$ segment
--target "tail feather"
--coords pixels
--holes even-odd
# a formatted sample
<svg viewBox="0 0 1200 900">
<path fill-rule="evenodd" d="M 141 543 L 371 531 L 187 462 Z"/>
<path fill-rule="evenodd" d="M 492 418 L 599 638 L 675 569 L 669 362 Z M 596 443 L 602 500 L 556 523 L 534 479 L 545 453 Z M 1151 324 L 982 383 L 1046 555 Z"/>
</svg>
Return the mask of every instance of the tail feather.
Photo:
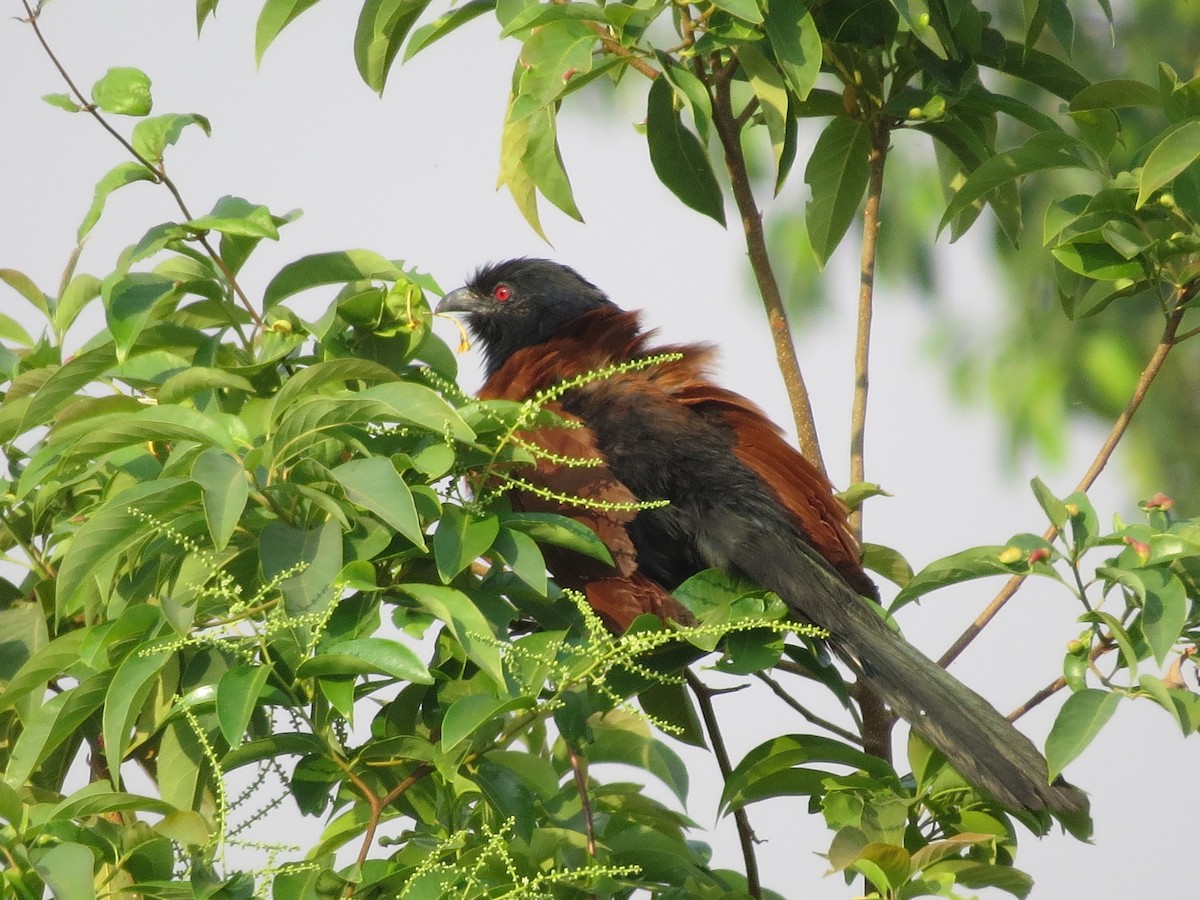
<svg viewBox="0 0 1200 900">
<path fill-rule="evenodd" d="M 760 536 L 757 545 L 729 560 L 757 582 L 779 594 L 799 618 L 829 630 L 831 647 L 877 691 L 886 703 L 941 753 L 964 778 L 1009 808 L 1069 815 L 1087 811 L 1087 800 L 1083 792 L 1060 779 L 1051 784 L 1046 760 L 1033 744 L 979 694 L 971 690 L 891 630 L 878 613 L 836 574 L 818 554 L 786 535 Z"/>
</svg>

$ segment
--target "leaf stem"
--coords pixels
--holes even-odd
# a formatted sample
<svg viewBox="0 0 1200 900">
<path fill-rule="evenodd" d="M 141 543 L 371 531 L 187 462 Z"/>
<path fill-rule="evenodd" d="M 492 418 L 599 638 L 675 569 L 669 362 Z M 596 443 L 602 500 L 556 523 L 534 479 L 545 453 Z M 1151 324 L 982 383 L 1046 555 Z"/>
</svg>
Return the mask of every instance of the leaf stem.
<svg viewBox="0 0 1200 900">
<path fill-rule="evenodd" d="M 1171 349 L 1178 343 L 1177 332 L 1185 312 L 1185 305 L 1194 289 L 1190 286 L 1180 290 L 1174 309 L 1167 317 L 1163 332 L 1124 409 L 1118 417 L 1089 467 L 1075 488 L 1075 492 L 1084 492 L 1091 488 L 1107 464 L 1154 381 L 1159 374 Z M 948 667 L 978 635 L 1020 588 L 1027 576 L 1019 575 L 1009 579 L 997 595 L 943 655 L 938 661 L 941 666 Z M 1045 540 L 1052 541 L 1058 536 L 1059 530 L 1052 525 L 1042 534 Z"/>
<path fill-rule="evenodd" d="M 697 701 L 723 781 L 728 782 L 733 770 L 712 701 L 713 691 L 690 668 L 685 671 L 687 682 Z M 739 808 L 733 812 L 744 862 L 747 881 L 747 891 L 754 900 L 762 900 L 762 890 L 755 849 L 755 836 L 744 808 Z"/>
</svg>

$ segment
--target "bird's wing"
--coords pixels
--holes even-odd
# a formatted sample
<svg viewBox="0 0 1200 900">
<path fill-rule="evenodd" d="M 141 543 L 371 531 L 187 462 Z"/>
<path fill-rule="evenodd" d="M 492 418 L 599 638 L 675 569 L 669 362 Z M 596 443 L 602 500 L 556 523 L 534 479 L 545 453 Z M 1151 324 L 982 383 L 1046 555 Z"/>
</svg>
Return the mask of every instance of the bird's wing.
<svg viewBox="0 0 1200 900">
<path fill-rule="evenodd" d="M 878 600 L 878 589 L 860 566 L 860 546 L 848 527 L 846 506 L 835 497 L 828 479 L 784 438 L 782 432 L 759 407 L 740 395 L 705 381 L 694 381 L 676 390 L 679 400 L 707 414 L 718 414 L 735 433 L 734 453 L 742 463 L 755 472 L 771 491 L 794 525 L 816 550 L 860 593 Z"/>
<path fill-rule="evenodd" d="M 537 460 L 534 469 L 514 471 L 513 475 L 537 487 L 541 492 L 513 489 L 509 495 L 514 509 L 562 514 L 590 528 L 606 546 L 615 564 L 611 566 L 571 551 L 553 547 L 542 548 L 549 568 L 561 586 L 582 591 L 591 606 L 614 630 L 623 631 L 640 615 L 647 613 L 688 624 L 694 617 L 664 589 L 638 569 L 636 548 L 626 526 L 634 519 L 638 498 L 612 473 L 597 445 L 594 433 L 552 401 L 542 408 L 562 421 L 562 426 L 546 425 L 522 432 L 517 437 L 532 450 Z M 562 340 L 515 354 L 484 386 L 478 395 L 483 399 L 528 400 L 552 385 L 608 365 L 614 357 L 604 349 L 607 344 L 624 350 L 636 333 L 636 317 L 622 313 L 599 317 L 592 340 Z"/>
</svg>

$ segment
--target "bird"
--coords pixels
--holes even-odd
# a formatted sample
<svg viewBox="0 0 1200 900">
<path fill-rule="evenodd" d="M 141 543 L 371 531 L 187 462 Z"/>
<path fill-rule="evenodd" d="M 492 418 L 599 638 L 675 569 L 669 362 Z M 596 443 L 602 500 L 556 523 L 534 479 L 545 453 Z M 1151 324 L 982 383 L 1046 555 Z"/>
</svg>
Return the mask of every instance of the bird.
<svg viewBox="0 0 1200 900">
<path fill-rule="evenodd" d="M 690 614 L 670 593 L 690 576 L 711 567 L 745 577 L 782 598 L 794 619 L 824 628 L 833 652 L 889 706 L 939 751 L 962 776 L 1008 809 L 1071 816 L 1087 811 L 1087 795 L 1060 777 L 1050 782 L 1047 763 L 1037 748 L 987 701 L 908 643 L 880 614 L 878 589 L 861 565 L 859 545 L 848 525 L 848 514 L 825 475 L 788 442 L 782 431 L 755 403 L 713 381 L 714 347 L 706 344 L 656 344 L 656 332 L 642 328 L 639 312 L 623 309 L 574 269 L 552 260 L 524 257 L 481 266 L 465 285 L 444 295 L 434 312 L 460 314 L 482 348 L 484 376 L 479 398 L 526 401 L 562 384 L 545 407 L 571 427 L 537 426 L 525 434 L 537 461 L 511 499 L 515 508 L 563 513 L 590 527 L 611 552 L 611 566 L 566 550 L 547 548 L 547 568 L 561 586 L 578 589 L 610 627 L 620 632 L 644 612 L 687 623 Z"/>
</svg>

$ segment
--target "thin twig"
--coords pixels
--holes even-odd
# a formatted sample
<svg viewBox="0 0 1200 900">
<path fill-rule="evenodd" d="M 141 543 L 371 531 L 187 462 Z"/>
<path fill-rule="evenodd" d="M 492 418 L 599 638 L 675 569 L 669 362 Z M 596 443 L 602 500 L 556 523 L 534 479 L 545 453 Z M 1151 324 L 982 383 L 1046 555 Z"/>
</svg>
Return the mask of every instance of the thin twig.
<svg viewBox="0 0 1200 900">
<path fill-rule="evenodd" d="M 757 672 L 756 677 L 770 688 L 772 692 L 787 705 L 811 723 L 825 729 L 847 741 L 861 746 L 863 741 L 860 736 L 831 722 L 817 715 L 794 699 L 780 684 L 764 672 Z"/>
<path fill-rule="evenodd" d="M 1167 318 L 1162 335 L 1139 379 L 1125 408 L 1119 416 L 1085 474 L 1075 488 L 1075 492 L 1085 492 L 1092 486 L 1105 467 L 1156 377 L 1159 373 L 1170 351 L 1178 341 L 1176 335 L 1185 311 L 1183 307 L 1187 297 L 1185 293 Z M 953 662 L 1013 596 L 1025 581 L 1026 574 L 1011 577 L 996 596 L 937 662 L 944 668 Z M 1059 533 L 1057 527 L 1051 526 L 1043 534 L 1044 540 L 1053 541 Z"/>
<path fill-rule="evenodd" d="M 1009 721 L 1014 722 L 1052 696 L 1067 685 L 1066 679 L 1060 676 L 1036 692 L 1006 716 Z M 1117 647 L 1114 639 L 1111 635 L 1104 635 L 1089 654 L 1089 665 L 1101 656 Z"/>
<path fill-rule="evenodd" d="M 740 215 L 749 259 L 766 313 L 778 364 L 789 398 L 798 433 L 800 448 L 805 457 L 824 474 L 826 470 L 820 448 L 811 402 L 800 367 L 780 289 L 772 267 L 760 211 L 755 200 L 743 150 L 736 116 L 733 111 L 730 84 L 733 68 L 727 67 L 713 75 L 710 83 L 714 88 L 713 123 L 721 144 L 735 202 Z M 736 66 L 736 60 L 731 60 L 731 66 Z"/>
<path fill-rule="evenodd" d="M 865 206 L 860 267 L 860 283 L 855 355 L 855 376 L 850 439 L 850 483 L 865 482 L 865 427 L 869 380 L 869 357 L 877 251 L 877 240 L 880 223 L 880 206 L 890 135 L 890 130 L 886 122 L 880 121 L 872 125 L 872 143 L 868 159 L 869 181 Z M 850 527 L 860 541 L 862 536 L 862 509 L 860 505 L 850 513 Z"/>
<path fill-rule="evenodd" d="M 569 761 L 574 777 L 580 800 L 587 842 L 587 854 L 592 857 L 596 856 L 594 817 L 589 795 L 586 770 L 586 763 L 573 748 L 568 747 L 568 754 Z"/>
<path fill-rule="evenodd" d="M 712 690 L 689 668 L 685 674 L 689 686 L 696 698 L 723 781 L 728 782 L 733 770 L 712 702 Z M 762 900 L 762 891 L 755 849 L 755 836 L 744 807 L 740 807 L 733 812 L 743 858 L 747 883 L 747 891 L 754 900 Z"/>
<path fill-rule="evenodd" d="M 40 27 L 38 19 L 41 10 L 35 11 L 27 0 L 21 0 L 27 14 L 25 21 L 30 25 L 47 56 L 58 71 L 80 107 L 91 115 L 132 157 L 152 174 L 155 180 L 168 190 L 186 220 L 194 219 L 181 193 L 162 165 L 156 165 L 144 156 L 118 131 L 107 120 L 96 107 L 81 91 L 51 48 Z M 202 232 L 198 240 L 213 261 L 221 270 L 236 295 L 260 330 L 265 330 L 265 324 L 241 288 L 232 272 Z"/>
</svg>

